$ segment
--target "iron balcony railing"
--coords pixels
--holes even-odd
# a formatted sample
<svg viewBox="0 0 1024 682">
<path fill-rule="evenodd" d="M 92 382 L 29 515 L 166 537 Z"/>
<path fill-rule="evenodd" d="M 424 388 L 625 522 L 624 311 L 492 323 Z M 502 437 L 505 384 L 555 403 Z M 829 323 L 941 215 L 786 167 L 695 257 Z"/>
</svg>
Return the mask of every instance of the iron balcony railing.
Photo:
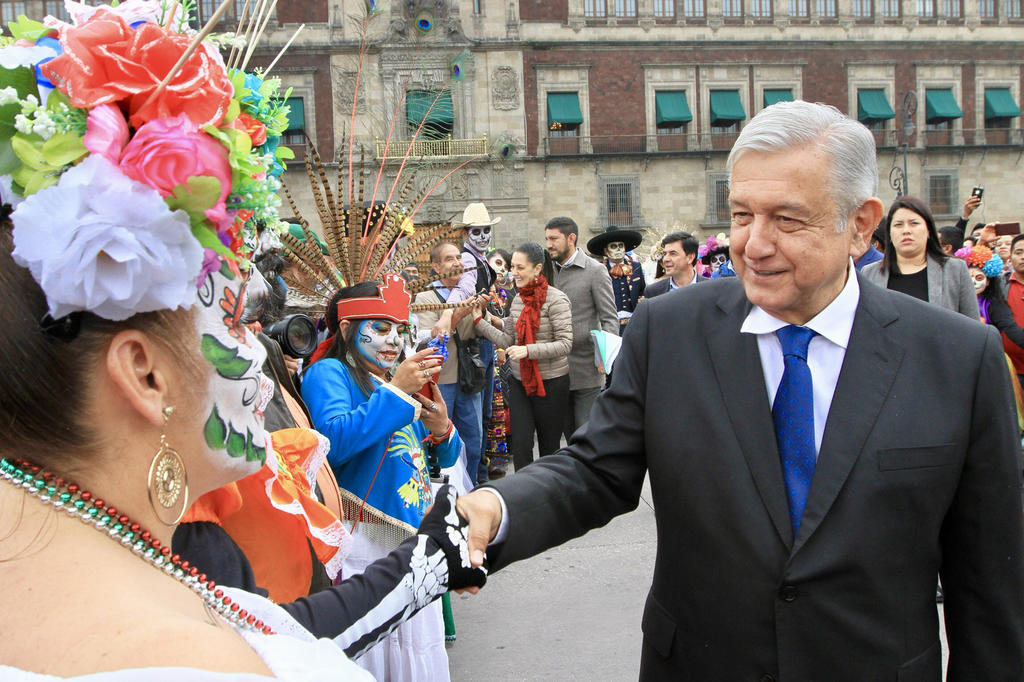
<svg viewBox="0 0 1024 682">
<path fill-rule="evenodd" d="M 739 133 L 733 132 L 724 133 L 682 133 L 647 135 L 573 136 L 551 136 L 543 139 L 540 152 L 544 156 L 601 155 L 618 155 L 687 152 L 730 151 Z M 910 148 L 952 146 L 1021 146 L 1024 142 L 1021 129 L 987 128 L 988 129 L 919 130 L 911 139 Z M 877 147 L 899 147 L 902 143 L 902 134 L 896 130 L 873 131 Z"/>
<path fill-rule="evenodd" d="M 484 155 L 488 153 L 487 135 L 480 138 L 460 139 L 447 138 L 439 139 L 417 139 L 411 143 L 411 150 L 409 140 L 391 140 L 389 145 L 385 139 L 376 138 L 375 143 L 376 159 L 401 159 L 408 155 L 414 157 L 468 157 Z"/>
</svg>

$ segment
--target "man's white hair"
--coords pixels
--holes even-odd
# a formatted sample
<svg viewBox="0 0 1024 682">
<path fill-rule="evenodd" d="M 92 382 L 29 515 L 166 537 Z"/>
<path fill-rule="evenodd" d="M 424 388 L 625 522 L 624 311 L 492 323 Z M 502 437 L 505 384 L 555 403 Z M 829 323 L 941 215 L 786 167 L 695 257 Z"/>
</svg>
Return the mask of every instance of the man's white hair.
<svg viewBox="0 0 1024 682">
<path fill-rule="evenodd" d="M 833 106 L 802 101 L 778 102 L 762 110 L 743 128 L 728 157 L 727 169 L 731 177 L 734 164 L 746 151 L 775 152 L 801 149 L 817 145 L 830 156 L 830 168 L 826 189 L 836 204 L 838 211 L 837 231 L 842 232 L 854 211 L 868 199 L 876 195 L 878 182 L 877 158 L 874 136 L 865 126 L 843 114 Z"/>
</svg>

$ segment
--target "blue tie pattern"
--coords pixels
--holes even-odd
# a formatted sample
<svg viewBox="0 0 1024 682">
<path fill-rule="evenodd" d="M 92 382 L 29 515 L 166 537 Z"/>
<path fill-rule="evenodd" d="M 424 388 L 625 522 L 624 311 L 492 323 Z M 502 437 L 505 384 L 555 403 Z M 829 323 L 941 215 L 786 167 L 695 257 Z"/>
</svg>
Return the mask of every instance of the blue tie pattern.
<svg viewBox="0 0 1024 682">
<path fill-rule="evenodd" d="M 775 397 L 772 412 L 795 538 L 798 532 L 816 464 L 812 378 L 807 363 L 807 353 L 809 342 L 816 332 L 804 327 L 790 325 L 775 331 L 782 346 L 784 357 L 784 372 Z"/>
</svg>

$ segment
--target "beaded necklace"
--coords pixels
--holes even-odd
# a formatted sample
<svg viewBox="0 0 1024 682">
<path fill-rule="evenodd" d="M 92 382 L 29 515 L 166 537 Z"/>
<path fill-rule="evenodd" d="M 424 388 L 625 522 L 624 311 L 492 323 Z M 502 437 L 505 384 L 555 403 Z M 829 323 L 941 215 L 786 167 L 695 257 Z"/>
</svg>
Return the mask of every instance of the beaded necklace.
<svg viewBox="0 0 1024 682">
<path fill-rule="evenodd" d="M 210 609 L 237 628 L 265 634 L 273 634 L 272 629 L 242 608 L 196 568 L 177 554 L 172 555 L 171 549 L 116 509 L 78 486 L 23 460 L 3 458 L 0 462 L 0 478 L 17 487 L 23 488 L 30 496 L 67 513 L 106 534 L 164 573 L 173 577 L 196 593 Z"/>
</svg>

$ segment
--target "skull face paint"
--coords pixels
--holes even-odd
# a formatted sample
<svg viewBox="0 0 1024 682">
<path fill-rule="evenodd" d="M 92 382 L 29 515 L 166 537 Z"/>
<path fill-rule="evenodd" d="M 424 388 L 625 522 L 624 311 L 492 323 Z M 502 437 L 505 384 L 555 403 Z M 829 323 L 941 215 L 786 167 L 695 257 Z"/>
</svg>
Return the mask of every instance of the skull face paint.
<svg viewBox="0 0 1024 682">
<path fill-rule="evenodd" d="M 267 354 L 261 343 L 240 323 L 245 303 L 246 283 L 224 263 L 219 270 L 209 274 L 198 291 L 196 320 L 201 352 L 214 369 L 209 383 L 204 434 L 206 443 L 221 469 L 230 469 L 236 479 L 257 471 L 262 465 L 271 446 L 269 433 L 264 428 L 263 412 L 273 395 L 274 385 L 261 371 Z"/>
<path fill-rule="evenodd" d="M 372 365 L 383 370 L 388 370 L 398 361 L 405 346 L 405 341 L 410 329 L 406 324 L 398 324 L 388 320 L 360 320 L 358 324 L 355 336 L 355 345 L 360 355 Z"/>
<path fill-rule="evenodd" d="M 508 266 L 505 262 L 503 257 L 500 254 L 496 253 L 490 257 L 488 261 L 489 265 L 495 270 L 498 280 L 504 280 L 508 272 Z"/>
<path fill-rule="evenodd" d="M 605 248 L 605 254 L 611 261 L 620 262 L 625 258 L 626 251 L 624 242 L 620 241 L 614 241 L 607 244 Z"/>
<path fill-rule="evenodd" d="M 988 287 L 988 278 L 981 268 L 971 267 L 969 269 L 972 279 L 976 295 L 980 295 Z"/>
<path fill-rule="evenodd" d="M 479 253 L 484 254 L 489 247 L 492 237 L 492 226 L 487 225 L 483 226 L 470 226 L 466 227 L 466 239 L 473 248 Z"/>
</svg>

